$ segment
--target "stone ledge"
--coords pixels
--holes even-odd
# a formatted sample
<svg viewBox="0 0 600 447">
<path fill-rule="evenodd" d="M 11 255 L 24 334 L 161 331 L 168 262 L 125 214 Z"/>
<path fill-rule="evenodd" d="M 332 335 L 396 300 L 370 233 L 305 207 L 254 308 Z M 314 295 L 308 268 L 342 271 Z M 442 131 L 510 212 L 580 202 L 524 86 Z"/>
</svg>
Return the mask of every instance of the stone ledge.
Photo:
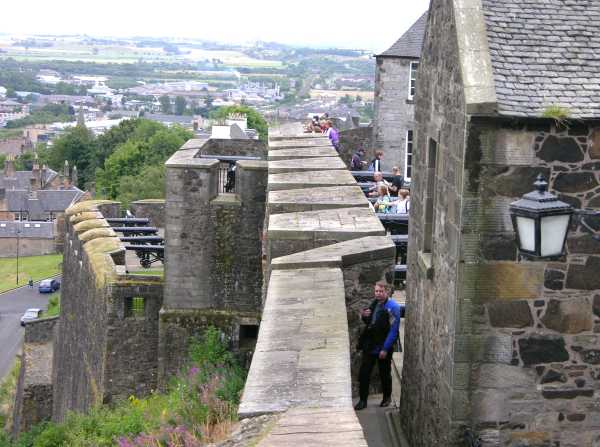
<svg viewBox="0 0 600 447">
<path fill-rule="evenodd" d="M 306 251 L 273 259 L 271 264 L 272 270 L 280 270 L 300 268 L 337 267 L 343 267 L 366 262 L 381 260 L 387 258 L 395 259 L 396 248 L 394 243 L 389 236 L 369 236 L 363 238 L 351 240 Z"/>
<path fill-rule="evenodd" d="M 210 169 L 219 165 L 219 161 L 215 159 L 203 158 L 196 158 L 195 156 L 199 149 L 181 149 L 177 151 L 166 161 L 165 166 L 168 168 L 185 168 L 206 169 Z"/>
<path fill-rule="evenodd" d="M 335 240 L 340 241 L 369 236 L 383 236 L 387 233 L 377 216 L 368 207 L 360 208 L 344 208 L 281 214 L 269 216 L 268 239 L 292 239 Z"/>
<path fill-rule="evenodd" d="M 221 193 L 209 203 L 213 204 L 211 205 L 216 205 L 234 207 L 241 207 L 241 201 L 237 198 L 236 194 L 230 193 Z"/>
<path fill-rule="evenodd" d="M 322 408 L 352 408 L 348 327 L 345 304 L 345 289 L 342 271 L 338 268 L 302 269 L 273 271 L 270 278 L 257 344 L 248 376 L 238 414 L 242 418 L 268 413 L 284 411 L 289 408 L 303 406 Z"/>
<path fill-rule="evenodd" d="M 269 174 L 268 179 L 268 191 L 274 191 L 318 187 L 341 186 L 352 186 L 356 185 L 356 181 L 352 175 L 348 170 L 325 170 L 323 171 L 314 171 L 292 172 L 277 174 Z"/>
<path fill-rule="evenodd" d="M 300 148 L 272 150 L 268 152 L 268 161 L 299 159 L 315 157 L 338 157 L 339 155 L 331 145 L 324 146 Z"/>
<path fill-rule="evenodd" d="M 262 160 L 238 160 L 236 163 L 239 167 L 244 169 L 245 170 L 260 170 L 260 171 L 268 169 L 268 165 L 266 161 Z"/>
<path fill-rule="evenodd" d="M 324 209 L 359 207 L 368 207 L 368 201 L 359 186 L 355 185 L 353 186 L 339 186 L 278 191 L 272 191 L 268 193 L 268 201 L 267 203 L 270 214 L 310 211 Z"/>
<path fill-rule="evenodd" d="M 311 158 L 288 160 L 269 161 L 268 164 L 269 173 L 274 174 L 292 172 L 310 171 L 341 170 L 347 168 L 343 161 L 338 157 L 322 157 L 320 158 Z"/>
</svg>

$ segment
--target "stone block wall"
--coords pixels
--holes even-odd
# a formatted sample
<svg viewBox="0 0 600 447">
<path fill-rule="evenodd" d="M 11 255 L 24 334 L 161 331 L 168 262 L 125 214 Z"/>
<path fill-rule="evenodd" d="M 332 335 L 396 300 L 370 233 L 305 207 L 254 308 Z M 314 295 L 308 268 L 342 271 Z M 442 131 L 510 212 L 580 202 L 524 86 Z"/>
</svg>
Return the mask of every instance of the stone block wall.
<svg viewBox="0 0 600 447">
<path fill-rule="evenodd" d="M 53 420 L 62 421 L 68 411 L 86 411 L 93 405 L 112 402 L 133 395 L 144 396 L 157 387 L 158 312 L 162 304 L 162 278 L 154 276 L 127 275 L 125 268 L 125 251 L 117 236 L 104 218 L 119 216 L 119 203 L 104 201 L 82 202 L 67 209 L 67 234 L 64 253 L 62 283 L 60 325 L 54 346 L 53 361 Z M 141 314 L 132 313 L 132 298 L 143 298 L 143 305 Z"/>
<path fill-rule="evenodd" d="M 52 362 L 53 344 L 56 334 L 58 318 L 54 317 L 32 321 L 26 324 L 25 329 L 23 352 L 13 411 L 13 418 L 12 434 L 15 438 L 21 433 L 27 431 L 40 422 L 50 420 L 52 415 Z"/>
<path fill-rule="evenodd" d="M 419 74 L 419 86 L 415 97 L 416 147 L 411 187 L 411 202 L 407 268 L 407 311 L 402 381 L 401 414 L 400 422 L 411 446 L 462 446 L 458 433 L 468 410 L 469 397 L 461 379 L 465 368 L 455 367 L 455 358 L 461 348 L 459 335 L 463 329 L 459 321 L 463 311 L 457 304 L 463 296 L 460 287 L 461 254 L 459 248 L 462 222 L 461 205 L 465 199 L 463 189 L 463 154 L 466 114 L 460 67 L 458 63 L 447 63 L 448 59 L 458 61 L 458 43 L 453 33 L 453 1 L 432 2 L 428 20 L 434 27 L 428 27 L 423 48 Z M 428 149 L 433 140 L 437 145 L 437 164 L 428 158 Z M 428 247 L 427 238 L 433 239 L 433 247 Z"/>
<path fill-rule="evenodd" d="M 19 256 L 36 256 L 56 253 L 59 251 L 54 238 L 25 238 L 21 237 L 18 242 L 19 244 Z M 16 256 L 17 244 L 17 239 L 13 237 L 0 237 L 0 257 L 12 257 Z"/>
<path fill-rule="evenodd" d="M 134 216 L 140 218 L 146 218 L 150 219 L 150 225 L 160 228 L 164 228 L 165 224 L 165 199 L 146 199 L 132 202 L 129 207 Z"/>
<path fill-rule="evenodd" d="M 407 130 L 415 129 L 414 118 L 414 104 L 409 95 L 410 62 L 419 60 L 396 57 L 384 57 L 378 56 L 376 60 L 376 71 L 374 105 L 373 136 L 373 148 L 383 150 L 385 154 L 382 162 L 385 171 L 391 171 L 392 166 L 399 166 L 403 175 L 404 173 Z"/>
<path fill-rule="evenodd" d="M 232 349 L 238 350 L 241 325 L 258 325 L 261 302 L 262 280 L 262 227 L 264 222 L 267 172 L 265 161 L 238 161 L 236 171 L 237 194 L 218 194 L 218 160 L 197 157 L 202 151 L 214 151 L 203 147 L 179 150 L 167 163 L 166 239 L 165 302 L 161 312 L 159 353 L 161 383 L 165 383 L 169 376 L 176 372 L 185 359 L 189 338 L 201 334 L 208 325 L 215 325 L 226 335 Z M 250 151 L 255 151 L 255 144 L 249 139 Z"/>
<path fill-rule="evenodd" d="M 366 127 L 359 127 L 342 131 L 339 134 L 340 142 L 339 155 L 349 168 L 352 156 L 355 152 L 361 148 L 365 150 L 365 155 L 363 159 L 368 162 L 374 158 L 375 147 L 373 141 L 373 126 Z"/>
<path fill-rule="evenodd" d="M 471 337 L 483 338 L 494 355 L 471 358 L 470 390 L 473 396 L 472 423 L 487 441 L 483 445 L 522 445 L 534 436 L 549 445 L 593 446 L 600 441 L 600 410 L 597 406 L 600 372 L 598 368 L 600 283 L 597 279 L 600 265 L 600 243 L 592 239 L 591 232 L 600 229 L 600 218 L 575 218 L 568 236 L 565 257 L 553 262 L 530 262 L 518 259 L 513 230 L 508 214 L 508 204 L 532 190 L 535 177 L 541 172 L 549 181 L 549 190 L 575 207 L 600 208 L 600 175 L 599 127 L 593 123 L 573 123 L 565 128 L 549 120 L 530 122 L 524 120 L 497 122 L 473 120 L 469 132 L 478 137 L 471 139 L 466 154 L 481 154 L 468 184 L 479 196 L 469 204 L 469 215 L 476 216 L 466 228 L 463 250 L 467 259 L 464 272 L 465 294 L 472 295 Z M 481 343 L 470 340 L 471 352 Z"/>
</svg>

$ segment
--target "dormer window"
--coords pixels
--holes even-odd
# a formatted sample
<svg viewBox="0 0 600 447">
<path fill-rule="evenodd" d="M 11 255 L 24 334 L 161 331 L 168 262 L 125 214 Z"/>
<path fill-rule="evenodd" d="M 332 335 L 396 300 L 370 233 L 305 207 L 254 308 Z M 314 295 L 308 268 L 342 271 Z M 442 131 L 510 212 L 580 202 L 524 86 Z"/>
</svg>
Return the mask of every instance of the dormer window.
<svg viewBox="0 0 600 447">
<path fill-rule="evenodd" d="M 416 90 L 416 80 L 419 63 L 418 61 L 412 61 L 414 62 L 410 62 L 410 68 L 409 87 L 408 98 L 409 100 L 413 100 Z"/>
</svg>

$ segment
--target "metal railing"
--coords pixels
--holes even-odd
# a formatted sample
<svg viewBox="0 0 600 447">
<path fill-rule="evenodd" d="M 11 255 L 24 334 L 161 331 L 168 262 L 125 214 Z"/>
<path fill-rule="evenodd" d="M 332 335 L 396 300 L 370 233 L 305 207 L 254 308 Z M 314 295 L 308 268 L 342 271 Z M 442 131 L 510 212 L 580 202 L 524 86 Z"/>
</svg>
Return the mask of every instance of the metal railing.
<svg viewBox="0 0 600 447">
<path fill-rule="evenodd" d="M 197 156 L 199 158 L 206 158 L 219 160 L 218 173 L 218 193 L 236 193 L 236 162 L 240 160 L 261 160 L 261 157 L 251 156 L 236 156 L 210 155 L 206 154 Z"/>
</svg>

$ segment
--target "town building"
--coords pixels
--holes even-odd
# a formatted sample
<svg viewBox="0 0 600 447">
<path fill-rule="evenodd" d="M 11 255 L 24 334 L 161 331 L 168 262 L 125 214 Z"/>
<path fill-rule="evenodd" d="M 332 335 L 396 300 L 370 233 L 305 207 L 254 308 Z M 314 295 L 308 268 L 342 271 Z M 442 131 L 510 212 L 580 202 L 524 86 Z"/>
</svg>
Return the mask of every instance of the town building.
<svg viewBox="0 0 600 447">
<path fill-rule="evenodd" d="M 597 34 L 600 6 L 597 2 L 489 0 L 432 0 L 429 13 L 415 96 L 415 148 L 411 192 L 407 287 L 407 310 L 400 422 L 411 446 L 597 446 L 600 439 L 599 377 L 600 281 L 600 245 L 593 236 L 600 226 L 599 219 L 575 214 L 566 242 L 566 253 L 556 259 L 529 260 L 518 252 L 508 205 L 534 189 L 533 183 L 540 173 L 549 182 L 549 191 L 577 209 L 600 209 L 600 79 L 595 56 L 600 50 Z"/>
<path fill-rule="evenodd" d="M 417 86 L 417 74 L 428 13 L 424 13 L 389 49 L 380 54 L 376 55 L 376 69 L 374 103 L 373 142 L 374 149 L 382 149 L 385 155 L 383 161 L 384 168 L 389 171 L 394 166 L 400 167 L 404 177 L 410 180 L 412 173 L 412 162 L 414 142 L 414 97 Z"/>
</svg>

